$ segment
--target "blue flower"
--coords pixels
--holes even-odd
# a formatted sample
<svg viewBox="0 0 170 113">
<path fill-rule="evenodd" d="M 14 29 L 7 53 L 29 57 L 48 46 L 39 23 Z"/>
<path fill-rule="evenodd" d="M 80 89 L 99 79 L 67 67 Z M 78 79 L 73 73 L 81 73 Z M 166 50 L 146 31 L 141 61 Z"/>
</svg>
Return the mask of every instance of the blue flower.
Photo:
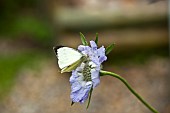
<svg viewBox="0 0 170 113">
<path fill-rule="evenodd" d="M 90 91 L 92 87 L 95 88 L 100 82 L 100 78 L 99 74 L 101 65 L 101 63 L 107 60 L 107 58 L 105 54 L 105 50 L 104 46 L 103 46 L 98 49 L 96 43 L 94 41 L 90 41 L 90 43 L 91 47 L 82 45 L 79 46 L 78 49 L 80 52 L 86 56 L 87 56 L 87 59 L 78 67 L 74 70 L 72 72 L 72 76 L 70 78 L 71 90 L 71 94 L 70 96 L 73 102 L 77 102 L 84 103 L 87 99 Z"/>
</svg>

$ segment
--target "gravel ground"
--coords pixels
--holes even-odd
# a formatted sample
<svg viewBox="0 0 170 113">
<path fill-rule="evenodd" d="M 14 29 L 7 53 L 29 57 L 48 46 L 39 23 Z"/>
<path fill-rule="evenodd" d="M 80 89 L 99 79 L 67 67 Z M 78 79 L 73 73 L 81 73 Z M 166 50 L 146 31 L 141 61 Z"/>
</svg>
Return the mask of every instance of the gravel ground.
<svg viewBox="0 0 170 113">
<path fill-rule="evenodd" d="M 151 113 L 143 104 L 134 97 L 120 81 L 114 78 L 107 76 L 101 78 L 101 83 L 95 90 L 94 88 L 90 106 L 88 110 L 86 110 L 86 104 L 81 104 L 77 103 L 71 107 L 70 104 L 71 102 L 69 97 L 70 93 L 69 74 L 60 74 L 56 64 L 51 60 L 39 62 L 37 69 L 23 69 L 20 71 L 19 76 L 14 87 L 9 95 L 0 105 L 0 112 L 3 113 L 71 113 L 132 113 Z M 137 92 L 141 95 L 152 105 L 156 108 L 162 113 L 170 113 L 170 104 L 169 93 L 170 95 L 168 79 L 169 75 L 169 60 L 161 58 L 150 59 L 146 64 L 137 65 L 139 64 L 134 64 L 122 66 L 115 66 L 105 67 L 105 70 L 115 71 L 117 73 L 123 76 L 132 86 Z"/>
</svg>

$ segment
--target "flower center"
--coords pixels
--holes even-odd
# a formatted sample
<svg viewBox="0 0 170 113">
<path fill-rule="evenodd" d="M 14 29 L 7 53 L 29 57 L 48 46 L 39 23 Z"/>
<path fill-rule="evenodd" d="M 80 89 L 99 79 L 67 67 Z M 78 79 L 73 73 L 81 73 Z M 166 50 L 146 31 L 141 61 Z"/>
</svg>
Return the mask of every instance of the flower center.
<svg viewBox="0 0 170 113">
<path fill-rule="evenodd" d="M 83 70 L 84 81 L 91 81 L 91 65 L 90 67 L 89 62 L 86 62 L 86 63 Z"/>
</svg>

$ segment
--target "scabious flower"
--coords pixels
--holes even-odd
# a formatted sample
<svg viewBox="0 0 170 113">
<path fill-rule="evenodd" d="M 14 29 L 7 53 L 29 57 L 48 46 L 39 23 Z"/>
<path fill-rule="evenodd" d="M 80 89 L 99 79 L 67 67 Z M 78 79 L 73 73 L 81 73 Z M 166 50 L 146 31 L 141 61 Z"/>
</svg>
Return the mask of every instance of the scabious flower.
<svg viewBox="0 0 170 113">
<path fill-rule="evenodd" d="M 89 90 L 90 92 L 91 88 L 95 88 L 100 82 L 100 78 L 99 74 L 101 66 L 101 63 L 107 60 L 107 58 L 105 54 L 105 50 L 104 46 L 100 47 L 98 50 L 97 45 L 94 41 L 90 41 L 90 43 L 91 47 L 83 45 L 80 45 L 78 48 L 78 49 L 81 53 L 87 57 L 87 59 L 78 67 L 74 70 L 72 72 L 72 76 L 70 78 L 71 90 L 71 94 L 70 96 L 73 102 L 77 102 L 84 103 L 87 99 L 89 95 Z"/>
<path fill-rule="evenodd" d="M 88 46 L 88 41 L 87 43 L 86 39 L 82 33 L 80 33 L 81 40 L 83 45 L 80 45 L 78 48 L 79 52 L 71 48 L 67 47 L 60 48 L 56 47 L 52 47 L 58 59 L 58 63 L 62 73 L 65 72 L 71 72 L 72 70 L 72 75 L 70 78 L 71 90 L 71 94 L 70 96 L 72 100 L 71 106 L 72 105 L 76 102 L 84 103 L 88 98 L 88 103 L 86 108 L 90 107 L 89 106 L 92 93 L 94 87 L 95 88 L 100 82 L 100 77 L 99 72 L 103 76 L 105 75 L 109 75 L 118 79 L 123 82 L 132 93 L 149 109 L 154 113 L 158 113 L 159 112 L 150 105 L 138 94 L 131 87 L 126 80 L 119 75 L 115 73 L 110 72 L 101 70 L 101 63 L 107 60 L 106 54 L 107 56 L 112 50 L 114 46 L 114 44 L 109 45 L 105 50 L 104 46 L 103 46 L 98 49 L 97 47 L 98 39 L 98 35 L 96 32 L 96 38 L 94 43 L 94 41 L 90 41 L 90 43 L 91 47 Z M 69 55 L 74 55 L 70 57 L 69 56 Z"/>
</svg>

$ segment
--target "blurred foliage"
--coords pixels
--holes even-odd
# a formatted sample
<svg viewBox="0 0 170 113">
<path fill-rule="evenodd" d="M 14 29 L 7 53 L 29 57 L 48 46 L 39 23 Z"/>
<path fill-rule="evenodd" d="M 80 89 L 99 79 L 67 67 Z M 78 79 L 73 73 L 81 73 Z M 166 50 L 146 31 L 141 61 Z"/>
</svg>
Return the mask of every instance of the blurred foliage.
<svg viewBox="0 0 170 113">
<path fill-rule="evenodd" d="M 23 0 L 25 1 L 21 0 L 14 0 L 16 1 L 12 0 L 1 0 L 0 3 L 1 10 L 0 11 L 0 16 L 4 18 L 1 18 L 1 20 L 11 17 L 16 17 L 14 16 L 20 12 L 22 12 L 22 9 L 31 8 L 35 8 L 37 4 L 37 1 L 39 0 Z"/>
<path fill-rule="evenodd" d="M 0 11 L 0 18 L 1 16 L 0 21 L 1 24 L 0 29 L 1 33 L 4 33 L 1 31 L 4 31 L 11 27 L 12 26 L 10 26 L 19 15 L 23 13 L 24 14 L 26 14 L 26 10 L 33 8 L 35 8 L 36 4 L 35 6 L 37 0 L 24 0 L 26 1 L 18 0 L 1 0 L 0 3 L 1 10 Z M 27 12 L 28 14 L 28 11 Z"/>
<path fill-rule="evenodd" d="M 15 35 L 13 36 L 18 36 L 20 34 L 25 33 L 30 35 L 34 37 L 35 38 L 35 42 L 36 41 L 42 42 L 41 41 L 44 43 L 48 42 L 48 41 L 52 36 L 52 34 L 49 26 L 42 21 L 41 21 L 36 18 L 28 16 L 29 17 L 20 17 L 16 19 L 12 27 L 11 28 L 11 34 Z"/>
<path fill-rule="evenodd" d="M 37 12 L 40 11 L 39 5 L 42 5 L 39 3 L 38 5 L 38 0 L 24 0 L 26 1 L 18 0 L 14 0 L 16 1 L 10 0 L 2 0 L 0 3 L 1 10 L 0 11 L 0 25 L 1 23 L 0 30 L 1 38 L 5 37 L 6 38 L 17 38 L 21 36 L 26 36 L 30 38 L 34 41 L 40 42 L 43 45 L 48 45 L 52 40 L 52 28 L 49 24 L 49 22 L 45 19 L 47 18 L 43 18 L 44 14 L 45 13 L 41 13 Z"/>
<path fill-rule="evenodd" d="M 33 63 L 37 63 L 35 62 L 40 61 L 42 59 L 47 58 L 47 55 L 44 54 L 36 51 L 32 51 L 28 52 L 28 51 L 26 52 L 21 52 L 18 54 L 12 56 L 8 56 L 4 55 L 3 57 L 1 54 L 0 59 L 0 65 L 1 63 L 0 67 L 1 71 L 0 72 L 0 99 L 4 97 L 10 90 L 14 83 L 16 78 L 17 78 L 18 73 L 17 73 L 21 68 L 26 67 L 33 68 L 38 66 Z"/>
</svg>

